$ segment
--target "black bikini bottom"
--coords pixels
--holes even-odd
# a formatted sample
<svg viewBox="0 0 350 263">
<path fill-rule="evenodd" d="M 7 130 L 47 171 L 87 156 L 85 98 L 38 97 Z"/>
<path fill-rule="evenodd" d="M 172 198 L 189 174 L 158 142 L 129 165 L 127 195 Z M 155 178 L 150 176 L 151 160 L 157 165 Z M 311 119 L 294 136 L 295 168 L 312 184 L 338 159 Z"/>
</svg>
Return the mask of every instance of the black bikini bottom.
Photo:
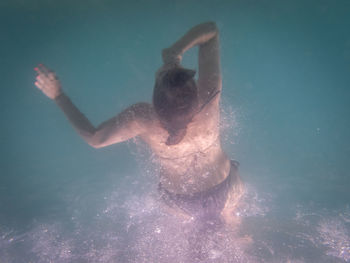
<svg viewBox="0 0 350 263">
<path fill-rule="evenodd" d="M 228 197 L 228 195 L 231 190 L 233 185 L 236 181 L 236 171 L 238 168 L 239 163 L 236 161 L 231 161 L 231 166 L 230 173 L 224 181 L 217 185 L 204 191 L 188 195 L 184 194 L 178 194 L 172 193 L 166 190 L 160 183 L 158 189 L 164 202 L 171 207 L 177 207 L 184 211 L 185 213 L 190 215 L 197 219 L 200 218 L 214 218 L 219 216 L 225 205 Z"/>
</svg>

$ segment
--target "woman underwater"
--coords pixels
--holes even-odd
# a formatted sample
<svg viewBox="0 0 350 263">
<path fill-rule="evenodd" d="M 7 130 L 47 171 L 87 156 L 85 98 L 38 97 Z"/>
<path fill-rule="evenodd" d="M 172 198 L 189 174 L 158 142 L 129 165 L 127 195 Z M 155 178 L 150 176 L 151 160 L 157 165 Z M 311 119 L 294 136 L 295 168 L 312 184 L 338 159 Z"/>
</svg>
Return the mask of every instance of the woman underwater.
<svg viewBox="0 0 350 263">
<path fill-rule="evenodd" d="M 62 89 L 59 81 L 54 73 L 42 65 L 35 69 L 38 75 L 35 84 L 46 96 L 55 101 L 62 110 L 79 135 L 92 147 L 99 148 L 124 141 L 137 136 L 147 143 L 158 159 L 160 174 L 159 193 L 166 206 L 179 215 L 186 215 L 195 219 L 210 218 L 220 218 L 227 222 L 232 222 L 234 209 L 243 192 L 243 186 L 238 174 L 238 163 L 229 159 L 221 148 L 219 122 L 220 114 L 219 103 L 222 84 L 220 69 L 219 44 L 219 34 L 215 23 L 207 22 L 194 27 L 170 47 L 163 50 L 162 55 L 164 65 L 157 71 L 153 95 L 153 103 L 139 103 L 132 105 L 116 116 L 106 121 L 96 128 L 90 122 L 74 105 Z M 184 53 L 191 48 L 199 45 L 198 66 L 198 81 L 194 79 L 195 71 L 183 68 L 180 64 Z"/>
</svg>

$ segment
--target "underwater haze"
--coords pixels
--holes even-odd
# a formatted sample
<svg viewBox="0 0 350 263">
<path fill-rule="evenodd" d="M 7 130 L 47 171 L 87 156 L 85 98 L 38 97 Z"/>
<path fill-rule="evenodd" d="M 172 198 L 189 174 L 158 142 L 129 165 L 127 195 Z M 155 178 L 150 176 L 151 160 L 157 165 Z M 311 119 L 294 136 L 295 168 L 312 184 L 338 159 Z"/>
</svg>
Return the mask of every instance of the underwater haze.
<svg viewBox="0 0 350 263">
<path fill-rule="evenodd" d="M 182 221 L 160 211 L 157 195 L 158 180 L 151 154 L 145 145 L 137 139 L 101 149 L 93 149 L 78 136 L 55 104 L 36 88 L 34 67 L 42 63 L 55 70 L 65 91 L 84 114 L 96 125 L 113 116 L 131 104 L 141 101 L 151 102 L 155 72 L 161 65 L 161 49 L 168 47 L 194 25 L 207 21 L 215 21 L 220 31 L 221 63 L 223 86 L 221 105 L 222 144 L 230 158 L 240 161 L 240 174 L 246 186 L 246 192 L 236 212 L 237 226 L 214 231 L 201 240 L 201 262 L 350 262 L 350 103 L 350 0 L 299 0 L 291 1 L 269 0 L 187 0 L 133 0 L 128 1 L 96 0 L 59 1 L 49 0 L 1 0 L 0 5 L 0 68 L 1 81 L 0 114 L 2 122 L 0 133 L 0 263 L 45 262 L 144 262 L 191 263 L 190 237 L 197 231 L 190 221 Z M 184 56 L 184 66 L 197 69 L 197 50 L 193 49 Z"/>
</svg>

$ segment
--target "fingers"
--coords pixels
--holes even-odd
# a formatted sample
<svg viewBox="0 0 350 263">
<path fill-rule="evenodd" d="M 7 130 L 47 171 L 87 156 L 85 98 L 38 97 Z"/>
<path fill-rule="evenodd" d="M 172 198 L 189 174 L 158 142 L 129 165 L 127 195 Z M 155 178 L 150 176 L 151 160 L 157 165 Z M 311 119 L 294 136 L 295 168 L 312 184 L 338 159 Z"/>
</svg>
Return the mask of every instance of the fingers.
<svg viewBox="0 0 350 263">
<path fill-rule="evenodd" d="M 48 82 L 46 77 L 42 75 L 38 75 L 36 78 L 36 80 L 35 84 L 39 89 L 43 90 L 43 88 L 45 87 L 45 83 L 47 85 L 48 83 L 46 82 Z"/>
<path fill-rule="evenodd" d="M 47 83 L 49 82 L 58 80 L 58 79 L 55 73 L 49 69 L 44 65 L 43 64 L 39 64 L 39 66 L 34 68 L 34 69 L 37 73 L 38 74 L 36 78 L 38 82 L 42 84 Z"/>
<path fill-rule="evenodd" d="M 58 80 L 55 73 L 49 69 L 44 65 L 43 64 L 39 64 L 37 68 L 36 66 L 34 69 L 37 73 L 35 85 L 40 89 L 43 91 L 47 88 L 53 86 L 57 85 L 58 81 Z"/>
<path fill-rule="evenodd" d="M 45 76 L 46 74 L 44 68 L 43 69 L 42 64 L 38 65 L 40 66 L 34 68 L 34 69 L 37 73 L 39 75 Z"/>
<path fill-rule="evenodd" d="M 40 75 L 39 74 L 36 78 L 36 82 L 42 86 L 46 84 L 48 83 L 46 82 L 48 82 L 46 77 L 45 76 L 43 77 Z"/>
<path fill-rule="evenodd" d="M 43 64 L 39 64 L 39 68 L 38 66 L 40 72 L 42 72 L 48 79 L 53 80 L 57 79 L 56 76 L 56 74 L 51 70 L 44 65 Z"/>
<path fill-rule="evenodd" d="M 52 70 L 48 69 L 45 65 L 41 64 L 39 64 L 37 68 L 36 66 L 34 69 L 37 73 L 39 77 L 40 75 L 42 78 L 46 78 L 45 77 L 49 79 L 50 80 L 55 80 L 57 79 L 56 75 Z"/>
<path fill-rule="evenodd" d="M 34 68 L 35 71 L 37 71 L 37 73 L 41 75 L 45 75 L 45 76 L 49 74 L 51 72 L 45 65 L 41 64 L 39 64 L 38 67 Z"/>
<path fill-rule="evenodd" d="M 43 90 L 44 87 L 43 84 L 38 81 L 37 82 L 36 80 L 35 85 L 38 89 Z"/>
<path fill-rule="evenodd" d="M 55 73 L 42 64 L 38 65 L 40 66 L 34 68 L 37 74 L 35 84 L 35 86 L 39 89 L 48 97 L 52 99 L 54 99 L 62 93 L 61 88 L 59 80 L 57 78 Z"/>
<path fill-rule="evenodd" d="M 39 74 L 36 78 L 35 86 L 41 90 L 43 91 L 49 86 L 50 86 L 49 80 L 45 77 L 43 77 L 40 75 Z"/>
</svg>

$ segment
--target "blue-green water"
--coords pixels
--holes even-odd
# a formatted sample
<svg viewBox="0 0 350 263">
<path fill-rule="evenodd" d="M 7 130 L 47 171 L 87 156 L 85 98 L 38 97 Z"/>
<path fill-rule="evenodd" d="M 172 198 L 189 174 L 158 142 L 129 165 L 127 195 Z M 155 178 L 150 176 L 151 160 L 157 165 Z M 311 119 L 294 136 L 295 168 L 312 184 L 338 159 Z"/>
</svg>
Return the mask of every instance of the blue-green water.
<svg viewBox="0 0 350 263">
<path fill-rule="evenodd" d="M 203 243 L 203 262 L 350 262 L 350 182 L 348 168 L 350 161 L 350 88 L 350 4 L 349 0 L 289 1 L 142 1 L 35 1 L 0 1 L 0 58 L 1 80 L 0 115 L 2 122 L 0 134 L 0 262 L 189 262 L 188 239 L 193 230 L 190 222 L 179 222 L 158 210 L 156 190 L 157 177 L 149 161 L 149 153 L 139 141 L 133 141 L 98 150 L 91 148 L 76 135 L 58 108 L 34 87 L 34 66 L 43 62 L 56 71 L 66 92 L 95 125 L 109 118 L 130 104 L 140 101 L 150 101 L 155 72 L 161 64 L 160 51 L 171 44 L 193 25 L 210 20 L 216 21 L 220 30 L 223 83 L 222 104 L 223 143 L 228 155 L 240 161 L 241 175 L 247 186 L 247 191 L 236 215 L 242 221 L 237 229 L 220 230 Z M 196 68 L 196 49 L 184 57 L 184 65 Z"/>
</svg>

